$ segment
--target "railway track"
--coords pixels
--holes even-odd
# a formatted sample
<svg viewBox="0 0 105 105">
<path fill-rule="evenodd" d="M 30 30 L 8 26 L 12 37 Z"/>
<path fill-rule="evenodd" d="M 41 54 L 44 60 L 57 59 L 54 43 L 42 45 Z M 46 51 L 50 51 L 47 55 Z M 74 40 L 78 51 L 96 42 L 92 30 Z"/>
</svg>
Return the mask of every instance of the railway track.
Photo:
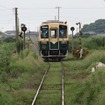
<svg viewBox="0 0 105 105">
<path fill-rule="evenodd" d="M 64 105 L 64 66 L 62 62 L 61 61 L 62 67 L 62 105 Z"/>
<path fill-rule="evenodd" d="M 43 76 L 39 86 L 33 100 L 31 105 L 35 105 L 37 99 L 40 91 L 44 82 L 45 78 L 45 75 L 46 77 L 48 70 L 49 72 L 50 66 L 49 62 L 48 64 L 48 67 L 45 72 Z"/>
<path fill-rule="evenodd" d="M 65 102 L 64 97 L 64 67 L 63 62 L 58 62 L 54 63 L 50 62 L 48 63 L 48 67 L 45 72 L 43 76 L 39 86 L 33 100 L 31 105 L 43 105 L 43 101 L 44 103 L 44 105 L 63 105 L 65 104 L 64 100 Z"/>
</svg>

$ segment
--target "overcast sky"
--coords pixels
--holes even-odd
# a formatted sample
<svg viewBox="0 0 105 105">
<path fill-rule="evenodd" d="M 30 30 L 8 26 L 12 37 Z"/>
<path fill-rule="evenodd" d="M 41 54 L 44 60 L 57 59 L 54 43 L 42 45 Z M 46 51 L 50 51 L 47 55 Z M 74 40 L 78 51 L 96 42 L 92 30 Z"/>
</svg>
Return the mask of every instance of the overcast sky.
<svg viewBox="0 0 105 105">
<path fill-rule="evenodd" d="M 12 30 L 15 29 L 15 15 L 14 8 L 17 7 L 18 9 L 19 24 L 24 23 L 28 28 L 30 30 L 36 31 L 38 26 L 44 21 L 48 20 L 52 20 L 56 18 L 57 20 L 57 9 L 54 7 L 61 7 L 60 10 L 60 20 L 63 21 L 67 21 L 69 26 L 69 27 L 74 26 L 75 28 L 78 26 L 74 25 L 78 22 L 81 22 L 83 27 L 84 24 L 89 24 L 93 22 L 98 19 L 105 19 L 105 1 L 103 0 L 0 0 L 0 31 Z"/>
</svg>

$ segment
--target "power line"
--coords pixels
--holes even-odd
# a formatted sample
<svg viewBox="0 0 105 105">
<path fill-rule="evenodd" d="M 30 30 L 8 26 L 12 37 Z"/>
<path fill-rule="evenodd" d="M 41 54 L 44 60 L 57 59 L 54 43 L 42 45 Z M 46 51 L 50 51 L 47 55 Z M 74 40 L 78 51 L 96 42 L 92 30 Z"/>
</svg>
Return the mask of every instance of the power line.
<svg viewBox="0 0 105 105">
<path fill-rule="evenodd" d="M 34 9 L 32 10 L 39 9 L 55 9 L 53 8 L 48 8 L 40 7 L 38 8 L 18 8 L 23 10 L 24 9 L 24 10 L 31 9 L 31 10 Z"/>
<path fill-rule="evenodd" d="M 65 7 L 62 9 L 72 9 L 70 10 L 75 9 L 105 9 L 105 7 L 88 7 L 90 8 L 86 7 L 82 7 L 84 8 L 80 7 L 76 8 L 75 7 L 69 8 L 65 8 Z"/>
<path fill-rule="evenodd" d="M 0 8 L 3 9 L 7 10 L 11 10 L 11 8 L 8 8 L 2 5 L 0 5 Z"/>
</svg>

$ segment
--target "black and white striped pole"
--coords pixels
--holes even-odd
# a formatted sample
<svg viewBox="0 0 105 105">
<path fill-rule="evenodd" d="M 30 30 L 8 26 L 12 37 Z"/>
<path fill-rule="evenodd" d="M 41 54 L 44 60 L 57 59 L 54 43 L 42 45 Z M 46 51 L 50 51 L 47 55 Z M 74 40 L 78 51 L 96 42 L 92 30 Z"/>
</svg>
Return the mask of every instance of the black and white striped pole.
<svg viewBox="0 0 105 105">
<path fill-rule="evenodd" d="M 83 56 L 83 51 L 81 38 L 82 33 L 81 30 L 81 23 L 79 22 L 75 24 L 79 26 L 79 38 L 80 48 L 79 55 L 80 53 L 80 58 L 84 57 Z"/>
<path fill-rule="evenodd" d="M 81 29 L 81 23 L 79 22 L 75 24 L 79 26 L 79 37 L 80 49 L 82 48 L 82 44 L 81 37 L 82 34 Z"/>
</svg>

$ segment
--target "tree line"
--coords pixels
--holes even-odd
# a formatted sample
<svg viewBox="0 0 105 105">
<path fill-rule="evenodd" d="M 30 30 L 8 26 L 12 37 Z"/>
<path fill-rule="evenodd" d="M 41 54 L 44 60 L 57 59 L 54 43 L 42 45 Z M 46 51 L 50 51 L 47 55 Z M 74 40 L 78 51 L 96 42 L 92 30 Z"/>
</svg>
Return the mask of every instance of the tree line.
<svg viewBox="0 0 105 105">
<path fill-rule="evenodd" d="M 86 24 L 84 25 L 81 31 L 84 32 L 95 32 L 97 34 L 101 33 L 105 33 L 105 19 L 100 19 L 96 20 L 94 23 Z"/>
</svg>

